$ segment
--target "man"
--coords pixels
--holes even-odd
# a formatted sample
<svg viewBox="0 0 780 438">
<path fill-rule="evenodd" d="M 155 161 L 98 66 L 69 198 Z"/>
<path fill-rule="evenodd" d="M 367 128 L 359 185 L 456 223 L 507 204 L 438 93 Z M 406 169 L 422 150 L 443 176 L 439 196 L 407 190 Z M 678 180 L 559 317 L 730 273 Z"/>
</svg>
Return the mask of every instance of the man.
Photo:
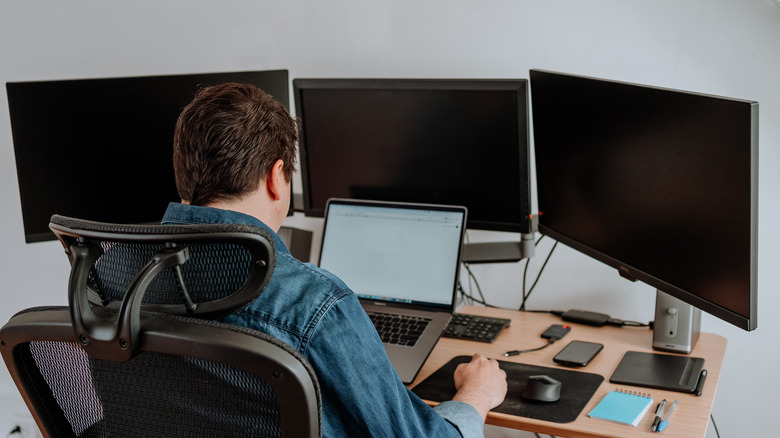
<svg viewBox="0 0 780 438">
<path fill-rule="evenodd" d="M 321 385 L 323 412 L 323 436 L 331 437 L 378 436 L 405 437 L 482 436 L 484 418 L 489 410 L 501 403 L 506 393 L 506 376 L 495 361 L 476 354 L 470 363 L 461 365 L 454 376 L 457 393 L 453 399 L 431 409 L 403 385 L 388 360 L 380 339 L 353 292 L 338 278 L 326 271 L 294 259 L 276 234 L 286 216 L 290 201 L 290 182 L 294 171 L 297 142 L 297 125 L 283 106 L 266 93 L 250 85 L 224 84 L 202 89 L 180 115 L 174 137 L 174 167 L 181 203 L 170 203 L 163 220 L 164 224 L 211 223 L 239 223 L 259 226 L 271 230 L 277 247 L 276 267 L 266 290 L 245 309 L 224 319 L 228 323 L 247 327 L 270 334 L 300 351 L 314 367 Z"/>
</svg>

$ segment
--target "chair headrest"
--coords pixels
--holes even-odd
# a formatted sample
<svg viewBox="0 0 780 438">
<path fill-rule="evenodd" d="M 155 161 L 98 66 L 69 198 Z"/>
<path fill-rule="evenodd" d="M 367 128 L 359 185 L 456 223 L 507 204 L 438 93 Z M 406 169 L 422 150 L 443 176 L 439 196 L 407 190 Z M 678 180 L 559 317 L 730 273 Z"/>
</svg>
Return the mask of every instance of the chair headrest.
<svg viewBox="0 0 780 438">
<path fill-rule="evenodd" d="M 122 336 L 136 336 L 124 329 L 123 325 L 135 326 L 141 310 L 213 319 L 241 309 L 261 294 L 269 281 L 275 265 L 275 247 L 273 237 L 263 228 L 240 224 L 154 225 L 112 224 L 54 215 L 50 222 L 50 227 L 64 247 L 71 263 L 71 274 L 69 288 L 69 304 L 75 327 L 80 327 L 85 332 L 80 334 L 99 342 L 113 342 Z M 118 309 L 117 320 L 106 322 L 90 309 L 94 306 Z"/>
</svg>

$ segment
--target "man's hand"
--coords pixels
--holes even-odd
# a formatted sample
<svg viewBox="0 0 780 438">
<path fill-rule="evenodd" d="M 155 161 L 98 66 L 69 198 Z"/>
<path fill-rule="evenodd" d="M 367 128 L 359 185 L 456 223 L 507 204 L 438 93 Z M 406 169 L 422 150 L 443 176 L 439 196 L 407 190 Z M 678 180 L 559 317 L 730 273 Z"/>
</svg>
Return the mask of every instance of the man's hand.
<svg viewBox="0 0 780 438">
<path fill-rule="evenodd" d="M 506 373 L 500 369 L 497 361 L 486 357 L 480 354 L 474 354 L 470 363 L 459 364 L 454 373 L 454 381 L 457 392 L 452 400 L 468 403 L 475 408 L 484 420 L 489 410 L 499 405 L 505 398 L 507 391 Z"/>
</svg>

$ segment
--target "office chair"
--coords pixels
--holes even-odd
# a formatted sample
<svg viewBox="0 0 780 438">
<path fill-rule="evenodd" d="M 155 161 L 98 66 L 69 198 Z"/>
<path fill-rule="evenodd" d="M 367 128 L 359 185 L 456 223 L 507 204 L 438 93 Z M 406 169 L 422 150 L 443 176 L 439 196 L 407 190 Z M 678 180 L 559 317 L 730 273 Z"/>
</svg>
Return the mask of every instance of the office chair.
<svg viewBox="0 0 780 438">
<path fill-rule="evenodd" d="M 311 366 L 297 351 L 269 335 L 214 320 L 240 309 L 263 292 L 274 269 L 275 247 L 270 234 L 254 226 L 221 224 L 172 226 L 122 225 L 93 222 L 54 215 L 49 225 L 65 248 L 71 264 L 67 307 L 37 307 L 17 313 L 0 331 L 0 349 L 8 369 L 45 437 L 321 437 L 321 401 L 318 382 Z"/>
</svg>

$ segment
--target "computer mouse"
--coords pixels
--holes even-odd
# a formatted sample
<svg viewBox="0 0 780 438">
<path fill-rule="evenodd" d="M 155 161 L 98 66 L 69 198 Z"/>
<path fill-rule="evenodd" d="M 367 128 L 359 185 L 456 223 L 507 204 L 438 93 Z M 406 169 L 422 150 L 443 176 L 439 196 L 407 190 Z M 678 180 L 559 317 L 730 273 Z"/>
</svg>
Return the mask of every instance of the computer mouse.
<svg viewBox="0 0 780 438">
<path fill-rule="evenodd" d="M 554 402 L 560 399 L 561 386 L 561 382 L 554 379 L 546 375 L 534 375 L 528 377 L 525 388 L 521 395 L 522 398 L 525 399 L 543 402 Z"/>
</svg>

